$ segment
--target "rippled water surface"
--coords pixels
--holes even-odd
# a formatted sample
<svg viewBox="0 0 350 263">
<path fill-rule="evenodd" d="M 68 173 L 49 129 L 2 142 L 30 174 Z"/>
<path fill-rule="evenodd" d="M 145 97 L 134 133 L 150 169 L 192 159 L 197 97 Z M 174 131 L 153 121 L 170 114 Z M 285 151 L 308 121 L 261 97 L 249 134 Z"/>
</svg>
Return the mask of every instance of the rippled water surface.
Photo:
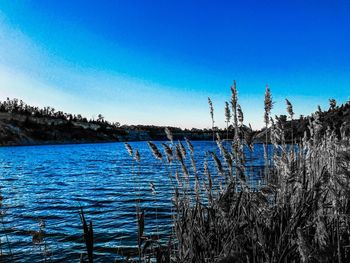
<svg viewBox="0 0 350 263">
<path fill-rule="evenodd" d="M 165 236 L 171 231 L 171 189 L 168 177 L 168 168 L 158 160 L 154 159 L 148 147 L 146 142 L 136 142 L 131 144 L 133 148 L 140 150 L 141 160 L 140 166 L 135 166 L 126 151 L 123 143 L 72 145 L 14 147 L 0 147 L 0 181 L 2 201 L 1 244 L 2 253 L 6 255 L 11 250 L 15 258 L 7 260 L 26 262 L 37 262 L 43 260 L 43 246 L 33 245 L 31 231 L 39 230 L 39 220 L 44 219 L 45 225 L 47 250 L 52 261 L 79 261 L 80 253 L 85 252 L 79 215 L 80 205 L 84 208 L 87 219 L 92 220 L 94 225 L 95 248 L 96 262 L 112 262 L 116 259 L 123 249 L 132 251 L 136 245 L 136 235 L 135 202 L 139 191 L 142 208 L 146 210 L 145 232 L 149 234 L 155 231 L 157 225 L 160 232 Z M 204 161 L 206 151 L 217 151 L 214 142 L 193 142 L 196 153 L 196 159 L 198 166 Z M 251 160 L 255 170 L 259 170 L 263 163 L 261 145 L 256 145 L 254 156 L 247 155 Z M 154 182 L 157 194 L 153 196 L 149 186 L 149 182 Z M 251 185 L 260 178 L 257 171 L 255 177 L 251 178 Z"/>
</svg>

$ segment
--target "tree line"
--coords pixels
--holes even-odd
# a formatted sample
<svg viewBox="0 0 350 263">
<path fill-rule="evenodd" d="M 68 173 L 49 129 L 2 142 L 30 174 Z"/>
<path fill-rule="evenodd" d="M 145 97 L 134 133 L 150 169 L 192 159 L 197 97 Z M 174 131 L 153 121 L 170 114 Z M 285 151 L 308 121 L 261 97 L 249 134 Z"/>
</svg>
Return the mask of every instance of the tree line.
<svg viewBox="0 0 350 263">
<path fill-rule="evenodd" d="M 117 127 L 121 126 L 119 122 L 111 123 L 105 120 L 102 114 L 98 114 L 97 119 L 88 119 L 80 114 L 72 114 L 61 111 L 58 111 L 54 108 L 49 106 L 41 108 L 36 106 L 32 106 L 27 104 L 22 100 L 16 98 L 12 99 L 8 98 L 4 101 L 0 101 L 0 112 L 10 113 L 15 114 L 20 114 L 25 116 L 29 116 L 41 118 L 44 117 L 54 119 L 59 119 L 67 121 L 71 121 L 92 123 L 104 124 Z"/>
</svg>

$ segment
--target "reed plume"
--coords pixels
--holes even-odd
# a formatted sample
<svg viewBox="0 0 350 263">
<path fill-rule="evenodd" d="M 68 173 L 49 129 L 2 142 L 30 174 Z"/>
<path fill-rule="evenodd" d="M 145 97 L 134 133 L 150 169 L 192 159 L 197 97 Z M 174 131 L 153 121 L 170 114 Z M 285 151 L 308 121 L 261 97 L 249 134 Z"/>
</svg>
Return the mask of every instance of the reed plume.
<svg viewBox="0 0 350 263">
<path fill-rule="evenodd" d="M 272 98 L 268 85 L 266 85 L 265 97 L 264 102 L 265 116 L 264 118 L 266 126 L 268 126 L 269 122 L 269 118 L 272 108 L 273 105 Z"/>
<path fill-rule="evenodd" d="M 288 99 L 286 99 L 287 109 L 287 111 L 290 117 L 291 121 L 291 140 L 292 146 L 294 142 L 293 135 L 293 115 L 294 117 L 293 107 L 291 103 Z"/>
<path fill-rule="evenodd" d="M 264 106 L 265 114 L 264 112 L 265 130 L 265 145 L 264 149 L 265 163 L 265 178 L 267 178 L 268 180 L 269 168 L 269 164 L 268 145 L 268 127 L 270 115 L 272 108 L 273 105 L 272 98 L 268 85 L 266 85 L 265 95 L 264 102 Z"/>
<path fill-rule="evenodd" d="M 156 159 L 161 160 L 162 160 L 162 155 L 155 144 L 153 142 L 149 141 L 148 140 L 148 144 L 152 152 Z"/>
<path fill-rule="evenodd" d="M 129 143 L 125 142 L 124 144 L 126 149 L 128 153 L 132 158 L 133 155 L 133 150 Z"/>
<path fill-rule="evenodd" d="M 226 130 L 227 134 L 226 139 L 228 140 L 229 129 L 229 125 L 231 118 L 231 112 L 229 107 L 229 103 L 227 102 L 225 102 L 225 115 L 226 121 L 225 119 L 226 123 Z"/>
<path fill-rule="evenodd" d="M 213 140 L 214 142 L 215 134 L 214 127 L 215 123 L 214 118 L 214 110 L 212 100 L 211 101 L 210 97 L 208 97 L 208 101 L 210 112 L 210 114 L 212 122 L 212 126 Z"/>
<path fill-rule="evenodd" d="M 286 100 L 287 107 L 287 111 L 291 119 L 293 119 L 294 114 L 293 109 L 293 107 L 291 103 L 288 99 L 284 99 Z"/>
<path fill-rule="evenodd" d="M 175 151 L 177 159 L 179 162 L 181 166 L 183 173 L 183 174 L 186 178 L 187 180 L 189 177 L 189 173 L 187 168 L 184 162 L 185 156 L 183 151 L 181 151 L 181 149 L 179 145 L 176 145 L 176 151 Z"/>
<path fill-rule="evenodd" d="M 184 159 L 186 158 L 187 153 L 185 148 L 181 141 L 179 139 L 178 144 L 179 148 Z"/>
<path fill-rule="evenodd" d="M 169 141 L 171 141 L 172 144 L 173 142 L 173 134 L 172 133 L 168 127 L 166 127 L 165 130 L 166 136 Z"/>
<path fill-rule="evenodd" d="M 162 143 L 162 146 L 166 155 L 168 163 L 171 163 L 173 159 L 173 153 L 172 149 L 167 145 L 168 144 Z"/>
<path fill-rule="evenodd" d="M 224 172 L 221 162 L 217 156 L 214 152 L 210 152 L 210 154 L 212 157 L 214 161 L 215 165 L 217 169 L 217 173 L 221 175 L 225 174 L 224 173 Z"/>
<path fill-rule="evenodd" d="M 188 138 L 186 137 L 185 136 L 185 140 L 189 150 L 192 155 L 194 154 L 194 148 L 192 144 Z"/>
<path fill-rule="evenodd" d="M 140 162 L 140 158 L 141 160 L 139 152 L 137 149 L 135 152 L 135 154 L 134 158 L 136 162 Z"/>
<path fill-rule="evenodd" d="M 238 96 L 237 91 L 236 82 L 234 79 L 234 82 L 232 86 L 231 87 L 231 104 L 233 115 L 234 130 L 235 134 L 234 133 L 235 139 L 233 140 L 236 140 L 237 134 L 238 121 L 237 118 L 237 110 Z"/>
<path fill-rule="evenodd" d="M 243 112 L 240 105 L 238 103 L 237 110 L 238 120 L 241 126 L 243 126 L 244 116 Z"/>
<path fill-rule="evenodd" d="M 233 110 L 237 108 L 237 100 L 238 102 L 237 95 L 237 91 L 236 82 L 234 79 L 233 85 L 231 87 L 231 105 Z"/>
</svg>

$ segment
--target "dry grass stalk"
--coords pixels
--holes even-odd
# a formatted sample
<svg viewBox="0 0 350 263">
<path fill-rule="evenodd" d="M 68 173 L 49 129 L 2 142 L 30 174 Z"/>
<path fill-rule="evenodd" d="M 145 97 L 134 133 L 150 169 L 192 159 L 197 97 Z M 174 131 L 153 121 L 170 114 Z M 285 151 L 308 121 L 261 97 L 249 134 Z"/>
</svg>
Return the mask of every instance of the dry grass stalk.
<svg viewBox="0 0 350 263">
<path fill-rule="evenodd" d="M 83 231 L 84 241 L 85 241 L 88 258 L 88 262 L 91 263 L 93 262 L 93 254 L 94 244 L 93 229 L 93 225 L 91 219 L 89 224 L 88 224 L 85 218 L 83 208 L 81 208 L 80 213 L 80 217 L 82 225 Z"/>
<path fill-rule="evenodd" d="M 194 153 L 194 148 L 192 144 L 189 139 L 185 137 L 185 140 L 189 150 L 192 156 Z"/>
<path fill-rule="evenodd" d="M 294 114 L 293 109 L 293 107 L 291 103 L 288 99 L 286 99 L 287 109 L 287 111 L 291 119 L 293 119 Z"/>
<path fill-rule="evenodd" d="M 140 162 L 141 158 L 140 157 L 139 151 L 137 150 L 136 149 L 134 158 L 136 162 Z"/>
<path fill-rule="evenodd" d="M 168 163 L 171 163 L 173 159 L 174 155 L 173 157 L 173 152 L 171 148 L 168 145 L 164 143 L 162 143 L 162 146 L 166 155 L 166 156 Z"/>
<path fill-rule="evenodd" d="M 125 142 L 124 144 L 126 149 L 127 149 L 128 154 L 132 157 L 133 155 L 133 150 L 129 143 Z"/>
<path fill-rule="evenodd" d="M 217 169 L 217 173 L 221 175 L 224 175 L 224 172 L 221 162 L 214 152 L 210 152 L 210 154 L 212 157 L 214 161 L 215 165 Z"/>
<path fill-rule="evenodd" d="M 229 137 L 228 139 L 229 131 L 229 125 L 231 118 L 231 112 L 229 107 L 229 103 L 227 102 L 225 102 L 225 115 L 226 121 L 225 119 L 226 124 L 226 128 L 227 134 L 226 138 L 228 141 Z"/>
<path fill-rule="evenodd" d="M 172 144 L 173 142 L 173 135 L 169 128 L 167 127 L 166 126 L 165 131 L 166 135 L 169 141 L 171 141 Z"/>
<path fill-rule="evenodd" d="M 266 126 L 267 127 L 269 123 L 269 119 L 273 104 L 272 99 L 272 97 L 268 85 L 266 85 L 265 96 L 264 103 L 264 107 L 265 113 L 264 118 Z"/>
<path fill-rule="evenodd" d="M 159 160 L 162 160 L 162 155 L 155 144 L 154 143 L 149 141 L 148 144 L 155 158 Z"/>
<path fill-rule="evenodd" d="M 240 105 L 238 104 L 237 108 L 238 120 L 241 126 L 243 125 L 244 117 L 244 115 Z"/>
<path fill-rule="evenodd" d="M 209 96 L 208 99 L 208 103 L 210 111 L 210 114 L 212 122 L 212 126 L 213 140 L 213 142 L 215 137 L 215 133 L 214 126 L 215 128 L 214 113 L 214 109 L 212 101 Z"/>
<path fill-rule="evenodd" d="M 180 140 L 178 142 L 179 148 L 184 159 L 185 159 L 187 154 L 186 151 L 185 147 L 184 146 Z"/>
<path fill-rule="evenodd" d="M 293 107 L 291 103 L 288 99 L 286 99 L 287 109 L 287 111 L 290 117 L 291 121 L 291 141 L 292 145 L 294 143 L 293 128 L 293 118 L 294 114 Z"/>
</svg>

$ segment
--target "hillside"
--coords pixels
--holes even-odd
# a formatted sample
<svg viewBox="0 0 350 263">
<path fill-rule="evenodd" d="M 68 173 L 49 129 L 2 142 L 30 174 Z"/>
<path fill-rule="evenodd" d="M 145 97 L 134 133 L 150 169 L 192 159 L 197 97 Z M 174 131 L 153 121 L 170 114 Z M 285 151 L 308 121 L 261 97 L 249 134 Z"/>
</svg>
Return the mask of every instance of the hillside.
<svg viewBox="0 0 350 263">
<path fill-rule="evenodd" d="M 328 127 L 336 132 L 339 137 L 341 132 L 343 132 L 347 135 L 349 135 L 350 125 L 350 102 L 336 106 L 335 101 L 331 99 L 330 108 L 323 112 L 319 106 L 317 111 L 309 116 L 306 117 L 300 116 L 300 118 L 292 121 L 286 121 L 287 117 L 286 115 L 279 116 L 279 119 L 283 124 L 286 129 L 286 139 L 291 141 L 292 131 L 291 133 L 293 127 L 293 134 L 294 138 L 298 140 L 303 138 L 305 131 L 309 137 L 310 135 L 310 123 L 312 122 L 316 123 L 316 127 L 313 128 L 320 130 L 320 134 L 323 134 L 327 131 Z"/>
<path fill-rule="evenodd" d="M 164 140 L 166 140 L 166 136 L 164 132 L 165 127 L 151 126 L 125 126 L 117 127 L 106 122 L 99 123 L 57 119 L 45 117 L 39 117 L 25 116 L 15 113 L 0 113 L 0 146 L 13 145 L 31 145 L 54 144 L 87 143 L 94 143 L 126 141 Z M 209 140 L 213 137 L 211 131 L 193 130 L 183 130 L 178 128 L 170 127 L 174 134 L 174 139 L 188 137 L 192 140 Z"/>
<path fill-rule="evenodd" d="M 83 117 L 79 114 L 75 115 L 56 110 L 50 107 L 39 108 L 28 105 L 19 99 L 8 100 L 0 103 L 0 146 L 13 145 L 30 145 L 53 144 L 86 143 L 129 141 L 165 140 L 166 136 L 164 132 L 165 127 L 138 125 L 124 125 L 122 126 L 118 123 L 111 123 L 105 120 L 100 113 L 97 120 L 88 119 Z M 169 127 L 173 133 L 175 139 L 183 138 L 186 136 L 194 140 L 207 140 L 212 138 L 212 132 L 208 130 L 201 130 L 197 129 L 187 130 L 183 130 L 179 128 Z"/>
<path fill-rule="evenodd" d="M 105 120 L 101 114 L 97 120 L 89 120 L 79 115 L 66 114 L 61 111 L 56 111 L 50 107 L 46 107 L 42 109 L 30 106 L 16 99 L 12 100 L 8 100 L 4 102 L 0 102 L 0 145 L 30 145 L 53 144 L 82 143 L 129 141 L 162 140 L 166 140 L 166 136 L 164 132 L 165 127 L 145 125 L 124 125 L 122 126 L 118 123 L 111 123 Z M 347 103 L 338 107 L 335 106 L 326 111 L 318 111 L 310 116 L 296 119 L 292 122 L 284 115 L 278 117 L 280 123 L 285 127 L 285 131 L 286 141 L 291 140 L 292 128 L 293 126 L 293 135 L 295 139 L 303 138 L 305 130 L 309 135 L 308 123 L 317 118 L 320 130 L 325 132 L 328 126 L 336 129 L 339 134 L 341 129 L 350 130 L 350 104 Z M 192 140 L 212 140 L 212 131 L 207 129 L 202 130 L 198 129 L 185 130 L 173 127 L 168 127 L 172 132 L 175 139 L 182 139 L 186 137 Z M 258 131 L 254 131 L 255 137 L 255 142 L 261 142 L 265 140 L 265 129 Z M 222 138 L 226 138 L 226 130 L 216 129 Z M 232 139 L 232 131 L 231 134 L 229 139 Z"/>
</svg>

